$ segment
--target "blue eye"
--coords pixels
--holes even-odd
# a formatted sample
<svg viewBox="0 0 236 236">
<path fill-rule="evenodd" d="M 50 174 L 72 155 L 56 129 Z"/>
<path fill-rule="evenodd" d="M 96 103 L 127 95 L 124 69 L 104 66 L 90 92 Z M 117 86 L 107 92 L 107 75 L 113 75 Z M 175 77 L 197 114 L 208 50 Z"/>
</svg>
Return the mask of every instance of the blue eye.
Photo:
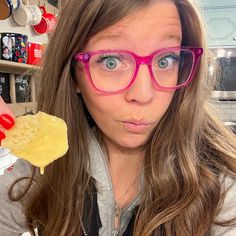
<svg viewBox="0 0 236 236">
<path fill-rule="evenodd" d="M 110 69 L 115 69 L 117 66 L 117 60 L 113 58 L 108 58 L 110 59 L 106 59 L 105 62 L 107 68 Z"/>
<path fill-rule="evenodd" d="M 99 64 L 100 64 L 105 67 L 105 68 L 109 70 L 113 70 L 117 69 L 121 61 L 121 57 L 120 59 L 119 55 L 101 55 L 97 60 L 96 62 Z"/>
<path fill-rule="evenodd" d="M 168 65 L 169 64 L 167 59 L 165 58 L 163 59 L 162 59 L 158 62 L 158 66 L 161 68 L 166 68 Z"/>
<path fill-rule="evenodd" d="M 161 58 L 157 61 L 158 65 L 159 68 L 162 69 L 167 69 L 173 67 L 173 66 L 178 60 L 178 56 L 176 55 L 168 55 L 166 56 Z"/>
</svg>

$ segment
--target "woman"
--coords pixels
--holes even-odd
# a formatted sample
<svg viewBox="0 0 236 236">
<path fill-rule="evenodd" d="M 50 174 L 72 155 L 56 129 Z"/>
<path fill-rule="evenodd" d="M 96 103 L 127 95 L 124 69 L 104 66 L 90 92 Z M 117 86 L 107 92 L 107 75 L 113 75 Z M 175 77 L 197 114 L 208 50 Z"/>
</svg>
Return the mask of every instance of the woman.
<svg viewBox="0 0 236 236">
<path fill-rule="evenodd" d="M 204 40 L 201 25 L 196 11 L 188 0 L 108 0 L 70 0 L 62 12 L 56 29 L 48 47 L 42 75 L 39 109 L 50 114 L 63 118 L 68 125 L 69 149 L 66 155 L 46 168 L 45 174 L 41 177 L 34 168 L 30 183 L 23 181 L 16 182 L 9 191 L 9 199 L 3 196 L 1 203 L 0 228 L 4 235 L 16 235 L 36 228 L 42 236 L 71 235 L 133 235 L 137 236 L 160 235 L 196 236 L 207 235 L 234 235 L 236 231 L 234 224 L 236 204 L 232 198 L 236 191 L 235 177 L 236 173 L 236 144 L 233 135 L 208 109 L 207 101 L 213 84 L 205 75 L 208 55 L 204 47 Z M 12 173 L 4 176 L 5 186 L 11 183 L 10 179 L 31 174 L 30 167 L 24 162 L 18 162 Z M 5 196 L 9 187 L 5 187 L 1 194 Z"/>
</svg>

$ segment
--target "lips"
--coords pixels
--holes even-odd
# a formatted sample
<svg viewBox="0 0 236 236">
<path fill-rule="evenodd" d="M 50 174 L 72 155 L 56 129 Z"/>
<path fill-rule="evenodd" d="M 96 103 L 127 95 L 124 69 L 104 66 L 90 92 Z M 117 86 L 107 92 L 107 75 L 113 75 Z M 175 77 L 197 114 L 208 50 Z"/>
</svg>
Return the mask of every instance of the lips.
<svg viewBox="0 0 236 236">
<path fill-rule="evenodd" d="M 123 123 L 131 123 L 137 125 L 146 125 L 151 123 L 149 122 L 148 122 L 143 119 L 138 120 L 136 119 L 131 119 L 123 121 Z"/>
<path fill-rule="evenodd" d="M 147 130 L 151 125 L 152 123 L 147 121 L 143 119 L 138 119 L 140 120 L 134 119 L 130 119 L 128 120 L 122 121 L 124 127 L 127 131 L 137 133 L 143 132 Z"/>
</svg>

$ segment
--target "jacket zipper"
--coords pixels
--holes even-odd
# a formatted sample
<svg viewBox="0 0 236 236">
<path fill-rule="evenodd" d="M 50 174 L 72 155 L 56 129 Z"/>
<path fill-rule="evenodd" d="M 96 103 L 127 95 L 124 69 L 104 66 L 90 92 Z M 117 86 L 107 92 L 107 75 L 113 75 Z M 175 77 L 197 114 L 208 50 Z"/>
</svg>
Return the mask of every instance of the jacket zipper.
<svg viewBox="0 0 236 236">
<path fill-rule="evenodd" d="M 80 223 L 82 231 L 84 236 L 88 236 L 85 229 L 81 216 L 80 218 Z"/>
</svg>

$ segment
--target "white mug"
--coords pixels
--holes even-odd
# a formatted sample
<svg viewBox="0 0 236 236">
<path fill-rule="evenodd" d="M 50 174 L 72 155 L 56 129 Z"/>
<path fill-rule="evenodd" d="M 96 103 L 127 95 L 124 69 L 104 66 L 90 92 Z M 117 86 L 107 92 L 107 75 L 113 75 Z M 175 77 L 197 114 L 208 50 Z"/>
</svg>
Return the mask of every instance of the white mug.
<svg viewBox="0 0 236 236">
<path fill-rule="evenodd" d="M 29 4 L 28 0 L 26 0 L 26 4 L 23 3 L 22 0 L 20 0 L 19 8 L 15 11 L 13 13 L 13 17 L 17 24 L 24 26 L 25 25 L 35 25 L 39 24 L 42 18 L 42 13 L 38 6 L 36 5 L 29 5 Z"/>
</svg>

